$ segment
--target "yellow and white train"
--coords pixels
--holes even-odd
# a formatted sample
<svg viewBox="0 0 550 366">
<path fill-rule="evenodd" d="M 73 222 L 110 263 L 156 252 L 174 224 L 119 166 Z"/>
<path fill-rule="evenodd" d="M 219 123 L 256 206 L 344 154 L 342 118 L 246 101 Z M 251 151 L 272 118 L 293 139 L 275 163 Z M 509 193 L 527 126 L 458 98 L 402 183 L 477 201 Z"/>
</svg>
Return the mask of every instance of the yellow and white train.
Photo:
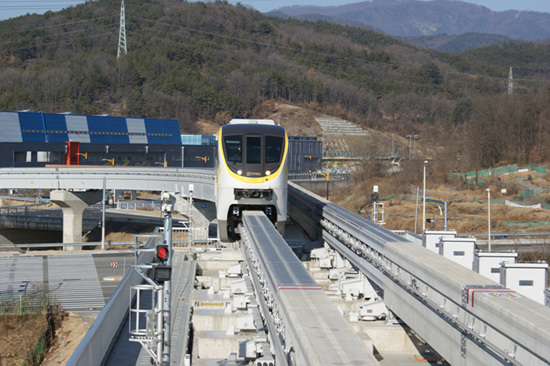
<svg viewBox="0 0 550 366">
<path fill-rule="evenodd" d="M 224 242 L 237 240 L 240 236 L 238 226 L 242 219 L 242 211 L 247 210 L 263 211 L 275 225 L 280 233 L 283 234 L 287 215 L 287 165 L 288 137 L 284 128 L 276 125 L 272 120 L 234 119 L 229 123 L 221 127 L 217 135 L 218 155 L 216 170 L 216 204 L 219 239 Z"/>
</svg>

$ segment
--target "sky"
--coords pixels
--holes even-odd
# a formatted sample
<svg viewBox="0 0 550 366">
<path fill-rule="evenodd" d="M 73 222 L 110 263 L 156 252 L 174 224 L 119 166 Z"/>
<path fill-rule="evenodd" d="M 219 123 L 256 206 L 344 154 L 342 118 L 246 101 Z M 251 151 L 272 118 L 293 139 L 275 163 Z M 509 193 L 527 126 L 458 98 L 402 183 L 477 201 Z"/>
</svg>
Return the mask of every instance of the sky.
<svg viewBox="0 0 550 366">
<path fill-rule="evenodd" d="M 86 2 L 83 0 L 0 0 L 0 20 L 4 20 L 10 18 L 15 17 L 29 13 L 35 13 L 42 14 L 49 10 L 54 11 L 58 11 L 66 7 L 75 5 Z M 252 7 L 261 12 L 265 12 L 286 6 L 303 5 L 332 6 L 360 2 L 360 0 L 239 0 L 227 0 L 232 4 L 239 2 L 243 5 Z M 494 11 L 517 10 L 522 10 L 543 12 L 550 13 L 550 0 L 463 0 L 463 1 L 487 7 Z M 127 10 L 131 6 L 132 0 L 125 0 L 125 5 Z"/>
</svg>

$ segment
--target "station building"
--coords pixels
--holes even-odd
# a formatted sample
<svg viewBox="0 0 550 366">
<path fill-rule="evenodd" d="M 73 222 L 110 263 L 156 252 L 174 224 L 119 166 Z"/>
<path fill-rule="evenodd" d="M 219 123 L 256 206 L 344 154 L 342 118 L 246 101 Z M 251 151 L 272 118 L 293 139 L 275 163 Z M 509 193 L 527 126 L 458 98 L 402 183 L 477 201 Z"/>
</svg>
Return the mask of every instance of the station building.
<svg viewBox="0 0 550 366">
<path fill-rule="evenodd" d="M 43 167 L 47 165 L 111 165 L 189 167 L 214 167 L 215 145 L 182 144 L 182 138 L 177 120 L 167 119 L 133 118 L 106 116 L 92 116 L 68 114 L 56 114 L 37 112 L 0 112 L 0 167 Z"/>
<path fill-rule="evenodd" d="M 0 112 L 0 167 L 42 167 L 50 165 L 102 165 L 133 166 L 200 167 L 211 168 L 215 166 L 216 152 L 216 142 L 215 135 L 181 135 L 178 120 L 87 115 L 59 114 L 36 112 Z M 295 172 L 320 170 L 322 165 L 322 142 L 313 137 L 302 137 L 290 136 L 289 141 L 289 172 Z"/>
</svg>

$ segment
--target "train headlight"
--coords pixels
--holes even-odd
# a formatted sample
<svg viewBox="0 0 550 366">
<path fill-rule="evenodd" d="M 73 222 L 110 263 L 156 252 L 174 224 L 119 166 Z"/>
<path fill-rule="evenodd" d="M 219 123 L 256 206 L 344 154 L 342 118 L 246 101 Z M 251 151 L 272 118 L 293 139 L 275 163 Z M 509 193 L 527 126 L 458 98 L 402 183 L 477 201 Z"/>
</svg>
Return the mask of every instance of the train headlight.
<svg viewBox="0 0 550 366">
<path fill-rule="evenodd" d="M 238 170 L 237 173 L 238 175 L 242 175 L 243 171 L 242 173 L 242 170 Z"/>
<path fill-rule="evenodd" d="M 268 176 L 272 173 L 268 170 L 266 172 L 265 170 L 265 175 Z"/>
</svg>

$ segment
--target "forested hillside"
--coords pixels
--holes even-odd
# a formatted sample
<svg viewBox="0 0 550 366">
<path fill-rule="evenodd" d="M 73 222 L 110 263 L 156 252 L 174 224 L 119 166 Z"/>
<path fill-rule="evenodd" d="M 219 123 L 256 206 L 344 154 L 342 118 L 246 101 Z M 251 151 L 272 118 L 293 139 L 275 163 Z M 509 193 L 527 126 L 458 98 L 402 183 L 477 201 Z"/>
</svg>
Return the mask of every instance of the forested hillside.
<svg viewBox="0 0 550 366">
<path fill-rule="evenodd" d="M 0 22 L 0 110 L 30 109 L 54 112 L 176 118 L 185 131 L 192 132 L 197 121 L 205 120 L 221 124 L 235 117 L 264 117 L 270 113 L 265 102 L 271 100 L 305 106 L 316 111 L 344 118 L 364 126 L 402 135 L 419 134 L 419 143 L 441 147 L 449 170 L 464 170 L 513 162 L 526 163 L 548 159 L 547 139 L 550 131 L 550 95 L 547 82 L 550 66 L 544 57 L 550 48 L 545 44 L 514 43 L 456 55 L 422 50 L 376 32 L 322 22 L 309 22 L 269 17 L 243 6 L 233 6 L 223 2 L 191 3 L 169 0 L 126 2 L 126 21 L 128 54 L 117 59 L 120 0 L 99 0 L 41 16 L 27 16 Z M 522 79 L 516 81 L 514 96 L 507 95 L 509 66 L 517 67 Z"/>
</svg>

